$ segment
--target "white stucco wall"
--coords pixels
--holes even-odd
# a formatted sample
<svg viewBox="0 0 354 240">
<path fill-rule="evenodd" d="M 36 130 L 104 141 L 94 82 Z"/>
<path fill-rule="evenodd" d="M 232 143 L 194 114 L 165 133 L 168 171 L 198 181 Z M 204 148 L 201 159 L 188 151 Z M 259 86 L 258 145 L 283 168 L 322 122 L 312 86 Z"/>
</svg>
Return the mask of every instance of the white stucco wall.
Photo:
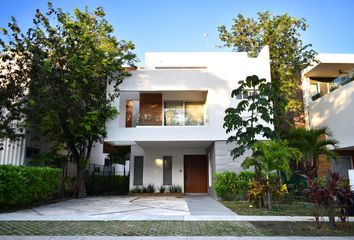
<svg viewBox="0 0 354 240">
<path fill-rule="evenodd" d="M 310 103 L 308 108 L 309 116 L 309 124 L 310 128 L 322 126 L 327 126 L 331 129 L 333 133 L 333 137 L 339 141 L 338 148 L 354 147 L 354 129 L 353 125 L 354 121 L 354 82 L 351 82 Z"/>
<path fill-rule="evenodd" d="M 172 156 L 172 184 L 176 184 L 182 186 L 182 190 L 184 191 L 184 155 L 203 155 L 207 154 L 206 149 L 180 148 L 147 148 L 143 149 L 137 145 L 132 146 L 130 163 L 130 189 L 134 188 L 133 179 L 134 181 L 134 156 L 144 156 L 143 179 L 143 185 L 154 184 L 157 191 L 159 187 L 163 184 L 163 170 L 162 166 L 157 159 L 163 159 L 163 156 Z"/>
<path fill-rule="evenodd" d="M 270 74 L 269 55 L 268 48 L 264 48 L 257 58 L 250 58 L 244 53 L 148 53 L 146 56 L 146 63 L 147 69 L 142 69 L 132 72 L 132 76 L 124 79 L 120 87 L 121 94 L 120 99 L 117 99 L 113 105 L 116 106 L 120 113 L 117 118 L 107 122 L 107 139 L 105 140 L 117 145 L 122 145 L 132 143 L 135 141 L 178 141 L 227 140 L 227 136 L 223 127 L 225 111 L 228 107 L 237 105 L 237 100 L 231 98 L 231 94 L 232 90 L 238 87 L 238 81 L 243 80 L 250 75 L 257 75 L 261 78 L 265 78 L 270 82 Z M 208 118 L 207 125 L 200 127 L 180 126 L 176 127 L 154 126 L 148 126 L 133 128 L 125 128 L 125 105 L 127 99 L 139 99 L 139 92 L 162 92 L 165 99 L 170 91 L 170 98 L 173 95 L 184 95 L 183 98 L 187 98 L 199 91 L 207 91 L 206 104 L 206 114 Z M 206 69 L 155 69 L 155 67 L 206 67 Z"/>
</svg>

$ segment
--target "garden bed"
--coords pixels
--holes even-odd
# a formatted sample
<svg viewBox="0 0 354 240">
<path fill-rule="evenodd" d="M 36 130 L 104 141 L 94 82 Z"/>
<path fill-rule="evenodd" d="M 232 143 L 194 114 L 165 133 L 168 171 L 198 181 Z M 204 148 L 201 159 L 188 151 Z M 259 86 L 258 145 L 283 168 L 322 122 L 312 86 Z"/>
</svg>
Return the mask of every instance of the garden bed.
<svg viewBox="0 0 354 240">
<path fill-rule="evenodd" d="M 129 193 L 129 196 L 137 196 L 142 197 L 146 196 L 144 197 L 157 196 L 164 197 L 168 196 L 179 197 L 184 197 L 184 193 Z"/>
<path fill-rule="evenodd" d="M 296 202 L 289 204 L 274 204 L 271 211 L 266 210 L 268 209 L 263 208 L 249 207 L 251 206 L 250 202 L 246 201 L 221 201 L 222 204 L 230 209 L 236 213 L 240 215 L 263 215 L 286 216 L 313 216 L 314 207 L 313 204 L 305 202 Z M 327 213 L 323 208 L 322 210 L 321 215 L 326 215 Z"/>
</svg>

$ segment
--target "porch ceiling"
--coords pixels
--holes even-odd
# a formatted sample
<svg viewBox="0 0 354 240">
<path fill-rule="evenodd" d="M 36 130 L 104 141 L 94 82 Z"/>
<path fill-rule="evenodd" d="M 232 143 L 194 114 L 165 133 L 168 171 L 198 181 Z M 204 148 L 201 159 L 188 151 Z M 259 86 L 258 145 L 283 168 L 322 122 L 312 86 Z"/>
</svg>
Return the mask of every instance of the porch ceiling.
<svg viewBox="0 0 354 240">
<path fill-rule="evenodd" d="M 340 72 L 340 71 L 345 72 L 350 71 L 348 70 L 354 69 L 354 63 L 320 63 L 309 71 L 306 74 L 307 77 L 331 77 L 335 78 L 339 76 Z"/>
<path fill-rule="evenodd" d="M 137 141 L 136 143 L 142 147 L 143 148 L 185 148 L 189 149 L 194 148 L 199 148 L 206 149 L 214 142 L 212 141 Z"/>
</svg>

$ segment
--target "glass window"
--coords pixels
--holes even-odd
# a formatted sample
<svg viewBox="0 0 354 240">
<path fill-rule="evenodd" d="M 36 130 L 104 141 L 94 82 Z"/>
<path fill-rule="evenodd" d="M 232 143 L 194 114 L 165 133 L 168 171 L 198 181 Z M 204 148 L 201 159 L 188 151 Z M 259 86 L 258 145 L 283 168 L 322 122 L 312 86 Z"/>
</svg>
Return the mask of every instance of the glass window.
<svg viewBox="0 0 354 240">
<path fill-rule="evenodd" d="M 169 102 L 164 102 L 164 125 L 169 126 L 179 126 L 184 125 L 184 112 L 183 101 L 167 101 Z"/>
<path fill-rule="evenodd" d="M 335 172 L 339 173 L 341 177 L 349 178 L 348 172 L 348 170 L 353 168 L 352 163 L 352 158 L 350 157 L 344 156 L 340 156 L 337 161 L 332 160 L 332 171 Z"/>
<path fill-rule="evenodd" d="M 164 156 L 163 159 L 163 185 L 172 185 L 172 156 Z"/>
<path fill-rule="evenodd" d="M 313 96 L 319 93 L 318 86 L 318 84 L 316 83 L 311 83 L 310 86 L 310 95 Z"/>
<path fill-rule="evenodd" d="M 204 112 L 203 103 L 197 102 L 185 102 L 185 125 L 188 126 L 199 126 L 204 125 Z"/>
<path fill-rule="evenodd" d="M 136 185 L 143 185 L 143 156 L 135 156 L 134 159 L 134 179 L 133 184 Z"/>
</svg>

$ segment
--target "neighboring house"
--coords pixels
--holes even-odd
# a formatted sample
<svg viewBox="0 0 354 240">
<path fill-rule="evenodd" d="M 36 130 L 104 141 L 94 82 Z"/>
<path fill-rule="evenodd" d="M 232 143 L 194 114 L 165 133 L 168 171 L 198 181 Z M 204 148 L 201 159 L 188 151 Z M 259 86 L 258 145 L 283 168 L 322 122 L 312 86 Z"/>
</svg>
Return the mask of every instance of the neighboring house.
<svg viewBox="0 0 354 240">
<path fill-rule="evenodd" d="M 25 139 L 26 138 L 22 137 L 15 141 L 11 141 L 11 140 L 7 138 L 3 139 L 0 139 L 0 165 L 10 164 L 13 165 L 22 165 L 24 164 L 25 154 Z"/>
<path fill-rule="evenodd" d="M 265 47 L 256 58 L 249 58 L 247 53 L 225 52 L 175 52 L 145 53 L 145 67 L 132 72 L 131 76 L 125 79 L 120 86 L 120 96 L 114 103 L 120 114 L 114 119 L 107 122 L 107 137 L 104 144 L 105 152 L 119 147 L 126 146 L 130 147 L 130 188 L 154 184 L 157 188 L 162 185 L 180 185 L 184 193 L 208 193 L 213 194 L 212 188 L 213 176 L 215 172 L 230 171 L 240 172 L 242 162 L 250 152 L 239 158 L 233 160 L 229 152 L 235 147 L 235 143 L 225 144 L 228 137 L 223 127 L 225 111 L 230 106 L 234 106 L 246 95 L 240 96 L 236 99 L 231 99 L 231 91 L 238 87 L 238 81 L 243 80 L 250 75 L 257 75 L 270 81 L 270 64 L 268 47 Z"/>
<path fill-rule="evenodd" d="M 339 141 L 338 148 L 339 159 L 337 162 L 329 161 L 323 157 L 320 158 L 319 165 L 319 176 L 325 176 L 329 169 L 338 172 L 343 176 L 348 177 L 348 170 L 353 168 L 354 162 L 354 80 L 354 54 L 319 54 L 317 58 L 317 62 L 303 72 L 303 84 L 305 111 L 308 127 L 313 128 L 321 126 L 328 126 L 333 133 L 333 137 Z"/>
</svg>

